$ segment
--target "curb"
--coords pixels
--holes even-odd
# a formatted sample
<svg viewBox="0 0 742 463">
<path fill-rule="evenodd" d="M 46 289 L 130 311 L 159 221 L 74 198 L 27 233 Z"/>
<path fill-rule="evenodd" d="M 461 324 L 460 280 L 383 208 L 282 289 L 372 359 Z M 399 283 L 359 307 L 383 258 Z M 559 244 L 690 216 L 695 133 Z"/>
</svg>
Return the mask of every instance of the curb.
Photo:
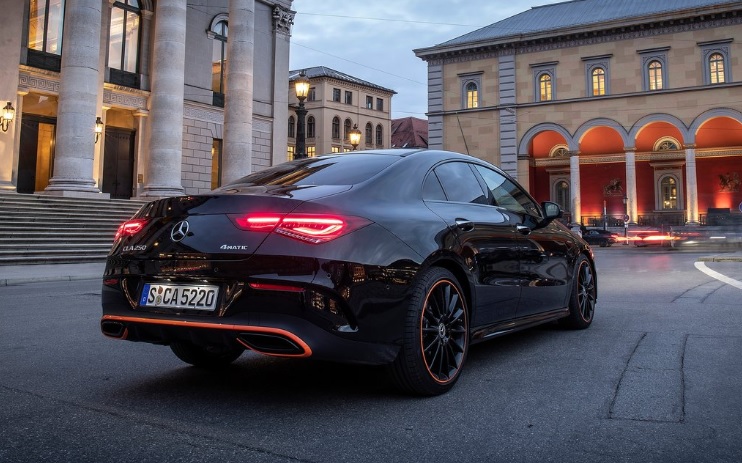
<svg viewBox="0 0 742 463">
<path fill-rule="evenodd" d="M 85 275 L 63 276 L 22 277 L 16 278 L 4 278 L 0 279 L 0 287 L 13 286 L 33 283 L 48 282 L 62 282 L 69 281 L 90 280 L 101 279 L 103 275 L 97 274 L 94 275 L 90 274 Z"/>
</svg>

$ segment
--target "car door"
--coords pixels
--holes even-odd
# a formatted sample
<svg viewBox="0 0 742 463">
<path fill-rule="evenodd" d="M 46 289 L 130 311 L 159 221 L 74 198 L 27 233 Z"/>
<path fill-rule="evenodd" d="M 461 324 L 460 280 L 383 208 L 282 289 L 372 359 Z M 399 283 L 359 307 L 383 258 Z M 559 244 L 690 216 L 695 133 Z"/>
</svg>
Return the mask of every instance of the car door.
<svg viewBox="0 0 742 463">
<path fill-rule="evenodd" d="M 542 221 L 543 214 L 540 208 L 535 202 L 521 187 L 501 173 L 478 164 L 475 169 L 482 177 L 491 193 L 494 204 L 501 208 L 520 238 L 519 245 L 520 282 L 521 286 L 520 299 L 516 313 L 517 318 L 525 317 L 564 307 L 569 289 L 569 274 L 568 261 L 569 239 L 566 232 L 555 224 L 543 226 Z"/>
<path fill-rule="evenodd" d="M 448 162 L 437 166 L 427 177 L 424 188 L 424 198 L 427 206 L 444 220 L 457 238 L 460 253 L 474 277 L 476 306 L 472 312 L 472 327 L 482 326 L 514 318 L 520 296 L 520 268 L 518 252 L 519 242 L 523 240 L 507 216 L 490 204 L 488 196 L 468 162 Z"/>
</svg>

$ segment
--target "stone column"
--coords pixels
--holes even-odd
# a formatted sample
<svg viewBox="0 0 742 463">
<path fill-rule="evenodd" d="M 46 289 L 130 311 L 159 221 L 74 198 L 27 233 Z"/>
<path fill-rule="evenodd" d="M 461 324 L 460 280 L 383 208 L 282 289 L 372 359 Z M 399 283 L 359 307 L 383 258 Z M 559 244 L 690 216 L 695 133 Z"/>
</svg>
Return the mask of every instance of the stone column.
<svg viewBox="0 0 742 463">
<path fill-rule="evenodd" d="M 254 0 L 229 0 L 229 33 L 227 39 L 227 57 L 224 126 L 224 147 L 222 157 L 222 186 L 252 172 L 253 69 L 254 53 L 254 16 L 255 4 Z"/>
<path fill-rule="evenodd" d="M 630 223 L 638 223 L 638 217 L 637 194 L 636 177 L 635 150 L 628 150 L 625 152 L 626 160 L 626 181 L 627 213 L 630 217 Z"/>
<path fill-rule="evenodd" d="M 276 127 L 283 127 L 282 121 L 288 121 L 289 115 L 288 105 L 277 103 L 286 99 L 289 88 L 289 61 L 285 58 L 289 56 L 291 29 L 295 12 L 277 5 L 273 8 L 273 21 L 274 59 L 275 67 L 273 77 L 273 97 L 274 105 L 273 109 L 272 152 L 272 165 L 276 165 L 287 161 L 288 134 L 286 130 L 281 130 Z"/>
<path fill-rule="evenodd" d="M 695 151 L 695 145 L 686 145 L 685 149 L 686 159 L 686 191 L 687 225 L 699 225 L 698 195 L 697 175 Z"/>
<path fill-rule="evenodd" d="M 20 137 L 20 133 L 23 97 L 17 93 L 19 82 L 19 67 L 22 41 L 24 25 L 24 13 L 26 2 L 2 2 L 2 10 L 3 18 L 2 22 L 4 43 L 0 50 L 0 60 L 3 64 L 0 68 L 0 109 L 10 102 L 16 110 L 15 118 L 9 125 L 7 132 L 0 131 L 0 191 L 9 192 L 16 191 L 17 178 L 18 148 Z"/>
<path fill-rule="evenodd" d="M 145 166 L 147 166 L 146 145 L 146 122 L 149 112 L 144 110 L 138 110 L 134 112 L 137 128 L 134 162 L 135 184 L 135 196 L 141 196 L 144 184 Z"/>
<path fill-rule="evenodd" d="M 95 138 L 94 130 L 98 107 L 98 97 L 102 2 L 98 0 L 69 0 L 66 4 L 63 38 L 64 50 L 62 54 L 59 97 L 57 117 L 55 158 L 53 175 L 44 193 L 59 196 L 88 196 L 103 197 L 93 178 L 94 162 Z"/>
<path fill-rule="evenodd" d="M 146 168 L 145 185 L 141 194 L 145 197 L 162 197 L 182 195 L 184 191 L 182 184 L 182 159 L 184 96 L 185 43 L 186 33 L 186 0 L 159 0 L 156 5 L 156 17 L 153 49 L 152 90 L 150 100 L 149 158 Z"/>
<path fill-rule="evenodd" d="M 581 205 L 580 182 L 580 177 L 579 154 L 572 154 L 570 157 L 570 182 L 571 186 L 570 190 L 571 194 L 572 210 L 572 222 L 581 223 Z"/>
</svg>

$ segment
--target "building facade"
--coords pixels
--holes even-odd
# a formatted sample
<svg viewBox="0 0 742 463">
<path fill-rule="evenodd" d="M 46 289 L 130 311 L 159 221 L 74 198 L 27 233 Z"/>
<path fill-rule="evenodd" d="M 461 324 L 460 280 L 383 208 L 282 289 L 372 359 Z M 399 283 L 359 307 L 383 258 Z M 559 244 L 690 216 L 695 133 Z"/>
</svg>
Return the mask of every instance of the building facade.
<svg viewBox="0 0 742 463">
<path fill-rule="evenodd" d="M 718 0 L 679 0 L 671 4 L 638 0 L 583 0 L 540 6 L 433 47 L 415 50 L 416 55 L 428 63 L 429 113 L 429 146 L 462 151 L 497 164 L 527 186 L 536 199 L 558 201 L 573 220 L 588 225 L 602 225 L 604 219 L 623 226 L 624 220 L 641 225 L 703 223 L 715 212 L 737 213 L 742 206 L 742 40 L 742 3 Z"/>
<path fill-rule="evenodd" d="M 54 195 L 129 198 L 201 193 L 232 179 L 285 160 L 287 107 L 274 101 L 285 101 L 289 70 L 290 29 L 293 22 L 292 0 L 215 0 L 210 2 L 183 0 L 0 0 L 3 17 L 0 80 L 0 99 L 14 109 L 14 117 L 0 134 L 0 190 Z"/>
<path fill-rule="evenodd" d="M 391 144 L 391 108 L 394 91 L 326 67 L 320 66 L 290 72 L 289 81 L 291 86 L 289 90 L 288 143 L 287 159 L 292 159 L 296 150 L 296 141 L 298 120 L 296 112 L 299 103 L 293 88 L 293 82 L 303 71 L 310 82 L 309 93 L 305 102 L 307 113 L 305 120 L 306 146 L 306 154 L 310 157 L 322 154 L 354 151 L 350 142 L 349 133 L 354 127 L 361 131 L 361 141 L 356 149 L 389 148 Z"/>
</svg>

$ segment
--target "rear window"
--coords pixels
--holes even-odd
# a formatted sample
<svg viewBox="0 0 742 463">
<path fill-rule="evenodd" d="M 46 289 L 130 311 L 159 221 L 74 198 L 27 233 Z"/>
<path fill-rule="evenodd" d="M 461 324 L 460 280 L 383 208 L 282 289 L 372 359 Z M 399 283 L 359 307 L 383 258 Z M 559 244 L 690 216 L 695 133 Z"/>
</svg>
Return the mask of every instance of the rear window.
<svg viewBox="0 0 742 463">
<path fill-rule="evenodd" d="M 304 160 L 284 163 L 249 175 L 233 182 L 225 187 L 246 186 L 265 186 L 272 185 L 276 186 L 301 185 L 353 185 L 364 181 L 374 176 L 401 158 L 393 155 L 347 154 L 337 156 L 325 157 L 313 159 L 308 162 Z"/>
</svg>

